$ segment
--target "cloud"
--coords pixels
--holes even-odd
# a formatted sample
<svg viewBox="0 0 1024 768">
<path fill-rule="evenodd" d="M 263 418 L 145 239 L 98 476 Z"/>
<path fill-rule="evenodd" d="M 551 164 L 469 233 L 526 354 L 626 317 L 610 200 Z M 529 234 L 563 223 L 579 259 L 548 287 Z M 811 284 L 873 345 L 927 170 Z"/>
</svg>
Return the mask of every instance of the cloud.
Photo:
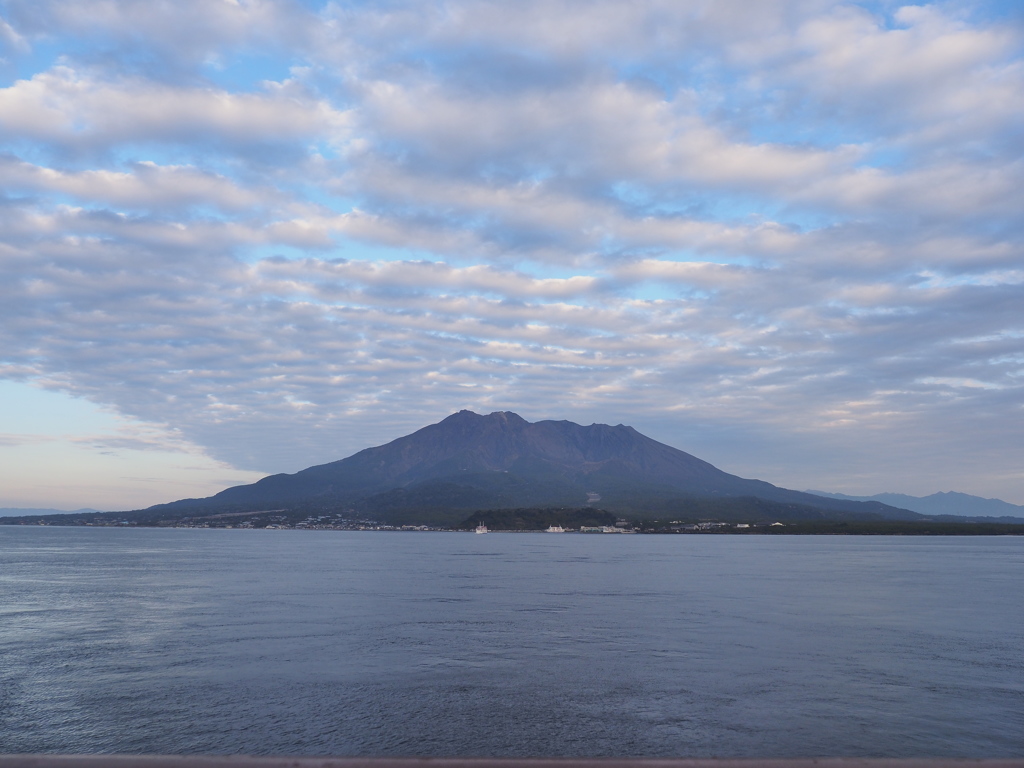
<svg viewBox="0 0 1024 768">
<path fill-rule="evenodd" d="M 189 144 L 211 142 L 225 150 L 320 137 L 329 140 L 340 140 L 349 121 L 344 112 L 308 95 L 294 83 L 268 83 L 264 93 L 231 93 L 213 88 L 180 87 L 132 78 L 111 81 L 62 65 L 0 90 L 0 135 L 10 141 L 28 140 L 50 145 L 67 152 L 108 151 L 125 145 L 163 143 Z"/>
<path fill-rule="evenodd" d="M 0 173 L 9 192 L 23 192 L 67 196 L 92 205 L 105 205 L 119 208 L 173 210 L 193 206 L 207 206 L 228 211 L 240 211 L 280 201 L 284 195 L 275 190 L 245 188 L 223 176 L 190 166 L 160 166 L 150 161 L 134 162 L 128 172 L 105 170 L 68 171 L 33 165 L 15 157 L 0 157 Z"/>
<path fill-rule="evenodd" d="M 39 443 L 48 441 L 52 439 L 51 437 L 33 434 L 4 433 L 0 433 L 0 446 L 5 447 L 14 447 Z"/>
<path fill-rule="evenodd" d="M 304 292 L 314 288 L 316 296 L 329 297 L 334 290 L 343 291 L 354 285 L 366 289 L 405 294 L 411 292 L 438 291 L 449 293 L 493 294 L 503 298 L 536 299 L 566 298 L 600 292 L 601 282 L 594 276 L 575 276 L 567 278 L 536 278 L 524 273 L 481 265 L 459 268 L 440 262 L 406 262 L 326 261 L 311 259 L 300 261 L 277 259 L 260 263 L 259 268 L 260 276 L 290 281 L 278 283 L 279 289 L 287 290 L 291 288 Z"/>
<path fill-rule="evenodd" d="M 795 11 L 767 3 L 757 31 L 743 21 L 727 32 L 724 22 L 742 14 L 736 5 L 713 11 L 706 4 L 642 5 L 618 25 L 602 21 L 583 26 L 568 50 L 548 44 L 543 35 L 528 43 L 517 32 L 524 22 L 508 20 L 493 4 L 460 4 L 458 14 L 419 17 L 409 8 L 375 21 L 376 48 L 365 51 L 357 143 L 344 178 L 346 192 L 365 198 L 361 235 L 412 248 L 402 232 L 442 254 L 458 249 L 542 260 L 640 248 L 689 248 L 692 242 L 649 237 L 688 219 L 735 227 L 739 208 L 769 221 L 778 216 L 836 225 L 851 218 L 886 239 L 908 220 L 938 231 L 956 225 L 991 234 L 995 220 L 1004 229 L 1019 205 L 1020 165 L 1011 127 L 1020 113 L 1019 29 L 973 28 L 933 7 L 899 12 L 889 28 L 882 19 L 854 6 L 820 4 Z M 683 81 L 663 84 L 679 70 L 660 68 L 661 37 L 652 38 L 647 23 L 654 14 L 683 36 L 706 32 L 699 70 L 713 73 L 703 89 Z M 399 34 L 415 16 L 426 46 L 454 45 L 429 68 L 404 59 L 398 77 L 378 77 L 376 72 L 407 50 L 379 36 Z M 544 76 L 510 79 L 488 69 L 519 44 L 542 58 Z M 633 78 L 621 79 L 614 70 L 576 60 L 585 51 L 606 50 L 608 45 L 636 64 Z M 486 91 L 447 64 L 461 61 L 459 49 L 492 78 Z M 476 48 L 451 42 L 472 18 L 474 42 L 485 40 L 497 51 L 489 57 Z M 568 29 L 566 8 L 559 4 L 541 13 L 547 31 Z M 646 58 L 626 41 L 633 35 L 655 45 Z M 512 66 L 531 72 L 531 58 L 521 55 Z M 975 156 L 979 145 L 995 155 Z"/>
<path fill-rule="evenodd" d="M 830 14 L 805 22 L 795 34 L 795 44 L 804 54 L 786 74 L 819 96 L 816 103 L 845 117 L 886 121 L 885 128 L 908 124 L 934 138 L 959 139 L 1014 118 L 1022 106 L 1021 92 L 1012 85 L 1020 83 L 1022 72 L 1015 58 L 1021 31 L 1006 27 L 973 28 L 933 5 L 907 6 L 894 11 L 895 27 L 884 28 L 874 16 L 857 7 L 839 6 Z"/>
<path fill-rule="evenodd" d="M 31 48 L 23 36 L 16 31 L 6 20 L 0 17 L 0 42 L 3 46 L 2 50 L 6 53 L 10 51 L 18 53 L 24 53 Z"/>
<path fill-rule="evenodd" d="M 326 4 L 312 11 L 285 3 L 188 3 L 173 9 L 126 1 L 18 5 L 9 28 L 30 46 L 50 33 L 66 50 L 0 91 L 0 374 L 86 397 L 146 423 L 175 426 L 182 439 L 239 468 L 291 471 L 390 439 L 461 408 L 521 410 L 526 416 L 629 423 L 734 470 L 804 487 L 842 480 L 848 466 L 867 479 L 946 476 L 1019 488 L 1008 450 L 1020 436 L 1022 258 L 1021 29 L 967 14 L 957 2 L 887 10 L 840 2 L 721 2 L 565 3 Z M 110 435 L 102 450 L 160 447 L 163 436 Z M 877 485 L 854 490 L 937 490 Z M 947 428 L 958 436 L 940 451 Z"/>
<path fill-rule="evenodd" d="M 36 2 L 11 4 L 9 18 L 28 40 L 44 38 L 78 41 L 79 45 L 67 45 L 81 58 L 93 64 L 112 66 L 162 80 L 187 79 L 206 64 L 238 51 L 287 54 L 290 48 L 301 45 L 315 27 L 316 18 L 302 3 L 261 0 L 251 2 L 184 0 L 171 4 L 156 4 L 141 0 L 37 0 Z"/>
<path fill-rule="evenodd" d="M 628 405 L 633 412 L 671 408 L 698 409 L 707 417 L 800 423 L 808 430 L 832 423 L 839 404 L 872 392 L 912 390 L 920 405 L 942 402 L 946 386 L 934 382 L 967 374 L 997 392 L 1019 388 L 1013 363 L 991 364 L 992 351 L 956 340 L 997 332 L 1003 323 L 1013 322 L 1021 286 L 924 289 L 914 287 L 833 285 L 787 270 L 643 260 L 599 279 L 592 275 L 550 280 L 481 266 L 458 268 L 440 262 L 386 263 L 268 260 L 245 269 L 231 261 L 180 264 L 162 271 L 123 275 L 79 252 L 73 264 L 57 250 L 49 270 L 7 275 L 6 285 L 33 280 L 33 299 L 5 302 L 8 358 L 40 376 L 120 407 L 136 417 L 175 423 L 191 439 L 219 444 L 218 455 L 238 464 L 271 470 L 298 449 L 326 452 L 334 441 L 332 424 L 373 417 L 370 404 L 402 412 L 423 398 L 415 412 L 426 418 L 431 403 L 528 403 L 541 391 L 549 409 L 626 407 L 639 380 L 651 399 L 648 406 Z M 629 282 L 655 279 L 687 289 L 679 299 L 635 299 L 621 292 Z M 889 405 L 874 411 L 858 410 L 861 421 L 883 418 Z M 264 430 L 274 438 L 251 443 L 252 430 Z"/>
</svg>

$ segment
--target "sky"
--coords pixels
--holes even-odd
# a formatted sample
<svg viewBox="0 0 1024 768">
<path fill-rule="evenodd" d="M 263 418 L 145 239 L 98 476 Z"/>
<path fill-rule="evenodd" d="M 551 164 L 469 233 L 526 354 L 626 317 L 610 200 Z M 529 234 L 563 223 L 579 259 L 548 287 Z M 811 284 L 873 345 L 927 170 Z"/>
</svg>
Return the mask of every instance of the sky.
<svg viewBox="0 0 1024 768">
<path fill-rule="evenodd" d="M 920 4 L 818 0 L 434 0 L 324 3 L 287 0 L 0 0 L 0 506 L 123 509 L 215 493 L 225 487 L 342 458 L 465 410 L 629 426 L 733 473 L 789 487 L 857 494 L 963 492 L 1024 504 L 1024 9 L 1019 2 L 955 0 Z"/>
</svg>

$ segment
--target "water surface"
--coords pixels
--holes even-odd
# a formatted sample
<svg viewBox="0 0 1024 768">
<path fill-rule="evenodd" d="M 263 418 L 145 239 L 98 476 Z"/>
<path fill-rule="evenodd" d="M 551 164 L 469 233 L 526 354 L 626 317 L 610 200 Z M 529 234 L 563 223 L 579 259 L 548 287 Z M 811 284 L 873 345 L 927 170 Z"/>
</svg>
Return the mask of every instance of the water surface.
<svg viewBox="0 0 1024 768">
<path fill-rule="evenodd" d="M 82 752 L 530 756 L 1023 756 L 1024 746 L 1024 537 L 613 536 L 0 527 L 0 752 Z"/>
</svg>

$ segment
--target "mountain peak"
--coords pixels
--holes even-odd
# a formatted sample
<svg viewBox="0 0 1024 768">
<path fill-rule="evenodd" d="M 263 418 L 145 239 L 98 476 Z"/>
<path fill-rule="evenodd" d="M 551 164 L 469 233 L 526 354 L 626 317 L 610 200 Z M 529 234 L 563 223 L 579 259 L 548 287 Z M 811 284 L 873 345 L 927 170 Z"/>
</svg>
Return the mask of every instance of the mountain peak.
<svg viewBox="0 0 1024 768">
<path fill-rule="evenodd" d="M 462 409 L 443 419 L 441 423 L 451 420 L 468 419 L 512 420 L 524 423 L 529 423 L 519 415 L 511 411 L 495 411 L 485 415 L 476 413 L 475 411 L 468 409 Z"/>
<path fill-rule="evenodd" d="M 511 411 L 493 411 L 484 418 L 494 419 L 508 423 L 527 424 L 529 423 L 522 417 Z"/>
</svg>

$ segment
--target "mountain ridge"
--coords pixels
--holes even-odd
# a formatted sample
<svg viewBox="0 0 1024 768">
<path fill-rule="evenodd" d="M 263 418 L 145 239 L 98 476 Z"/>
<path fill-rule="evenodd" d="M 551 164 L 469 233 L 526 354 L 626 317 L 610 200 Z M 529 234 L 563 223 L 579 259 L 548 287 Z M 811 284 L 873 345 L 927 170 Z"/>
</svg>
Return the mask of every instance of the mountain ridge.
<svg viewBox="0 0 1024 768">
<path fill-rule="evenodd" d="M 824 497 L 858 501 L 876 501 L 892 506 L 898 506 L 924 515 L 961 517 L 982 522 L 1002 520 L 1024 522 L 1024 506 L 1014 504 L 999 499 L 981 497 L 954 491 L 939 492 L 922 497 L 890 492 L 885 492 L 868 496 L 858 496 L 814 490 L 808 490 L 807 493 Z"/>
</svg>

